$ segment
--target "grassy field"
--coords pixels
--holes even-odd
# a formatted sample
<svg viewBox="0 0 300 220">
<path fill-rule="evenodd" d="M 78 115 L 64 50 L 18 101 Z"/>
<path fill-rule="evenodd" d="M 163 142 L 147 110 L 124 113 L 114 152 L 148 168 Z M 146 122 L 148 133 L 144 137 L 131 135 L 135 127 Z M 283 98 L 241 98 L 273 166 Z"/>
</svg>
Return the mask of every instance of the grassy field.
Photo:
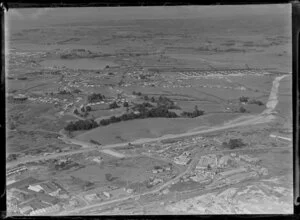
<svg viewBox="0 0 300 220">
<path fill-rule="evenodd" d="M 163 118 L 143 119 L 139 119 L 126 122 L 121 122 L 116 124 L 112 124 L 104 127 L 99 127 L 79 135 L 75 137 L 80 140 L 88 141 L 92 139 L 98 141 L 103 144 L 114 143 L 118 143 L 126 141 L 132 141 L 136 139 L 142 138 L 146 138 L 157 137 L 162 136 L 166 134 L 177 134 L 182 133 L 195 128 L 205 126 L 211 126 L 225 122 L 236 117 L 241 114 L 229 113 L 223 113 L 219 114 L 211 114 L 209 115 L 191 119 L 169 119 Z"/>
</svg>

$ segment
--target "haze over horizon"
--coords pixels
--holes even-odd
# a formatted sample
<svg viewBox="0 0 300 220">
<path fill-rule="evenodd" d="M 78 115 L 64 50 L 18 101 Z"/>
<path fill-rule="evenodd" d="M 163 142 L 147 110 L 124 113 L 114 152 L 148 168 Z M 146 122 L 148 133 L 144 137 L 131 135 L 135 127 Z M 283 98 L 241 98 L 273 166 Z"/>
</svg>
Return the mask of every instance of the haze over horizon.
<svg viewBox="0 0 300 220">
<path fill-rule="evenodd" d="M 238 16 L 265 16 L 274 14 L 275 15 L 285 16 L 290 13 L 291 8 L 289 4 L 278 4 L 274 5 L 246 5 L 198 6 L 164 6 L 142 7 L 98 7 L 90 8 L 92 7 L 72 8 L 47 8 L 13 9 L 9 10 L 6 17 L 11 30 L 18 29 L 23 29 L 32 27 L 36 27 L 48 25 L 63 24 L 71 24 L 80 20 L 82 24 L 102 21 L 115 20 L 119 20 L 158 19 L 180 19 L 203 18 L 216 18 Z"/>
</svg>

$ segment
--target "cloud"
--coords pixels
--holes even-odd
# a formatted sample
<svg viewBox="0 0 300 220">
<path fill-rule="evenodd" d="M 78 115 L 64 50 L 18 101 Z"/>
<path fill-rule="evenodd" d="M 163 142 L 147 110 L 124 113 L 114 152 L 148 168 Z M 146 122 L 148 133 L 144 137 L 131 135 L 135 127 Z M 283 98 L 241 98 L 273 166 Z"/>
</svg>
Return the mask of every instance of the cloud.
<svg viewBox="0 0 300 220">
<path fill-rule="evenodd" d="M 48 13 L 54 9 L 52 8 L 41 8 L 37 9 L 12 9 L 8 11 L 8 17 L 14 20 L 36 20 L 42 16 L 46 15 Z"/>
<path fill-rule="evenodd" d="M 10 9 L 7 14 L 10 18 L 14 18 L 22 20 L 23 18 L 24 20 L 24 16 L 23 15 L 19 10 L 15 9 Z"/>
<path fill-rule="evenodd" d="M 41 16 L 45 15 L 46 14 L 50 11 L 54 9 L 52 8 L 40 8 L 42 9 L 37 9 L 36 12 L 32 13 L 30 16 L 31 19 L 37 19 Z"/>
</svg>

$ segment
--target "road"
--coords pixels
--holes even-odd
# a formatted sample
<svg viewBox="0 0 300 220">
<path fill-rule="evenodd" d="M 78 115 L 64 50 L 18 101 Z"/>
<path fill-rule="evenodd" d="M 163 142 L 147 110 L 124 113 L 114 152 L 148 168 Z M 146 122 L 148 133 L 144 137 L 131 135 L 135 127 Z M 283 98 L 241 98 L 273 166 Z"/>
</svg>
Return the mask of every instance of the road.
<svg viewBox="0 0 300 220">
<path fill-rule="evenodd" d="M 277 117 L 271 114 L 274 110 L 278 102 L 277 98 L 277 94 L 280 80 L 288 75 L 283 75 L 285 76 L 276 77 L 273 82 L 273 85 L 271 90 L 269 99 L 266 105 L 267 108 L 261 114 L 245 116 L 231 121 L 222 125 L 212 127 L 208 129 L 197 131 L 173 135 L 165 135 L 161 137 L 155 138 L 147 138 L 139 139 L 135 141 L 131 142 L 131 144 L 142 144 L 156 141 L 160 141 L 175 138 L 179 138 L 186 137 L 208 133 L 218 131 L 224 130 L 241 126 L 246 126 L 264 123 L 270 122 Z M 60 137 L 60 139 L 69 144 L 81 145 L 85 149 L 76 150 L 70 152 L 58 153 L 52 155 L 35 157 L 22 160 L 23 159 L 9 163 L 7 163 L 6 167 L 9 168 L 17 165 L 21 163 L 33 162 L 35 161 L 51 159 L 62 156 L 70 155 L 80 153 L 91 151 L 99 149 L 99 146 L 91 143 L 77 140 L 73 138 L 69 138 L 61 132 L 59 133 L 64 137 Z M 128 146 L 129 143 L 119 143 L 106 145 L 101 146 L 101 149 L 106 149 L 120 147 Z"/>
</svg>

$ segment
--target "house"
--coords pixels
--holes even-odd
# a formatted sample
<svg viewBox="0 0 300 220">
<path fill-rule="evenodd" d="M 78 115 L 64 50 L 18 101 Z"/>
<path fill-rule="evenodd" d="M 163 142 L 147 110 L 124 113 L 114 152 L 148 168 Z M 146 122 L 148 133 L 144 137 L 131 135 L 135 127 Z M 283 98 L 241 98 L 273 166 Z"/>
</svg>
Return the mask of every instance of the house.
<svg viewBox="0 0 300 220">
<path fill-rule="evenodd" d="M 130 194 L 133 193 L 134 190 L 130 188 L 125 191 Z"/>
<path fill-rule="evenodd" d="M 111 196 L 111 194 L 105 191 L 102 193 L 108 198 L 112 197 Z"/>
<path fill-rule="evenodd" d="M 27 98 L 28 97 L 22 94 L 17 94 L 19 95 L 13 96 L 13 98 L 14 100 L 19 101 L 25 101 Z"/>
</svg>

